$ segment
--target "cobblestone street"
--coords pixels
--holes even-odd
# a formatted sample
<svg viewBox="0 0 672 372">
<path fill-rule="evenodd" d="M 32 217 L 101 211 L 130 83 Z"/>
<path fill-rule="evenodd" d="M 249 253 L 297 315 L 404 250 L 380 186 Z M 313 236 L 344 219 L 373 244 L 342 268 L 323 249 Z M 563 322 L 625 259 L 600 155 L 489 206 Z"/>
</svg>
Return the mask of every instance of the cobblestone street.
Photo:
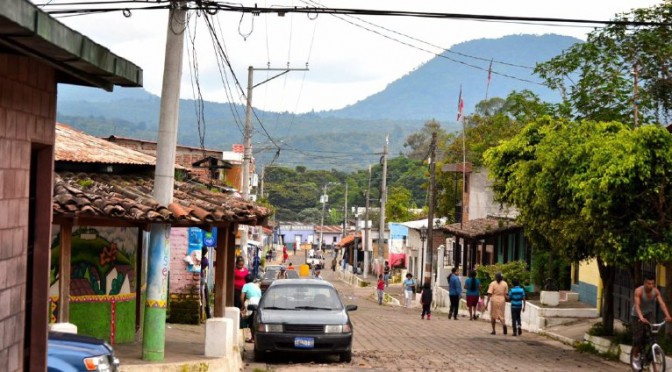
<svg viewBox="0 0 672 372">
<path fill-rule="evenodd" d="M 624 371 L 628 370 L 626 365 L 608 361 L 598 356 L 580 353 L 566 345 L 539 335 L 524 332 L 521 337 L 505 336 L 501 334 L 501 328 L 497 328 L 498 335 L 490 335 L 490 324 L 484 321 L 469 321 L 467 317 L 449 321 L 446 314 L 435 313 L 430 321 L 420 319 L 420 308 L 405 309 L 397 306 L 379 305 L 372 298 L 373 288 L 354 288 L 334 278 L 331 271 L 324 271 L 323 276 L 337 287 L 345 304 L 357 304 L 358 310 L 351 313 L 354 328 L 353 359 L 351 363 L 339 363 L 337 357 L 315 358 L 291 357 L 283 354 L 263 363 L 255 363 L 252 356 L 253 344 L 246 344 L 244 359 L 247 371 L 260 370 L 290 371 L 319 369 L 335 371 L 356 370 L 405 371 L 518 371 L 522 370 L 539 371 Z M 385 291 L 394 295 L 402 293 L 400 286 L 391 286 Z"/>
</svg>

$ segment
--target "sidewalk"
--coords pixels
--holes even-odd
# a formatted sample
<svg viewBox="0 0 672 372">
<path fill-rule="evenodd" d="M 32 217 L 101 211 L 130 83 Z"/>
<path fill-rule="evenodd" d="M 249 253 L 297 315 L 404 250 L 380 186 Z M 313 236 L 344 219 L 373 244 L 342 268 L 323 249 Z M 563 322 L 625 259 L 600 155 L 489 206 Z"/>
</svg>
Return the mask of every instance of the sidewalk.
<svg viewBox="0 0 672 372">
<path fill-rule="evenodd" d="M 234 351 L 229 357 L 215 358 L 208 358 L 204 357 L 205 345 L 205 324 L 198 325 L 166 324 L 165 335 L 164 360 L 159 362 L 146 361 L 142 359 L 142 340 L 131 343 L 114 346 L 115 354 L 120 360 L 122 372 L 147 372 L 172 371 L 179 372 L 204 371 L 240 371 L 243 367 L 241 353 L 244 345 L 234 346 Z M 242 340 L 242 336 L 238 339 Z"/>
</svg>

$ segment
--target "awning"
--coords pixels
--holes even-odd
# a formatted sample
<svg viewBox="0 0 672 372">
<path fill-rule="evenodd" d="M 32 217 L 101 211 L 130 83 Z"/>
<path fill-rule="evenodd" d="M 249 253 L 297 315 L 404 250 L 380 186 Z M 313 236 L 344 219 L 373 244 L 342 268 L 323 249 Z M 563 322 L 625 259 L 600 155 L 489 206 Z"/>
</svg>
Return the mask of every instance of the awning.
<svg viewBox="0 0 672 372">
<path fill-rule="evenodd" d="M 451 234 L 461 237 L 473 239 L 484 238 L 482 237 L 497 235 L 503 232 L 522 228 L 522 226 L 507 218 L 500 218 L 486 217 L 488 218 L 483 218 L 471 220 L 461 223 L 456 223 L 440 227 L 441 229 Z"/>
</svg>

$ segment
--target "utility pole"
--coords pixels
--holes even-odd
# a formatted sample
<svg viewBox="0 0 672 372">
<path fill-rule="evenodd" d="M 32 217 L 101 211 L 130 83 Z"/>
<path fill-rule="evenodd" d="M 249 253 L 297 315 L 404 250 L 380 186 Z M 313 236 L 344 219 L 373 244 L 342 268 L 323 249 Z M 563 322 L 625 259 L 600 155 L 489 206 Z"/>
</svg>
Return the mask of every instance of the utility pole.
<svg viewBox="0 0 672 372">
<path fill-rule="evenodd" d="M 262 167 L 261 177 L 260 184 L 259 198 L 263 198 L 264 196 L 264 183 L 265 171 L 265 167 L 266 166 Z"/>
<path fill-rule="evenodd" d="M 346 234 L 346 229 L 348 225 L 347 221 L 348 215 L 347 209 L 348 191 L 348 187 L 347 178 L 345 181 L 345 186 L 344 207 L 343 228 L 342 234 L 342 238 L 345 238 Z"/>
<path fill-rule="evenodd" d="M 252 131 L 251 117 L 252 115 L 252 94 L 254 88 L 289 72 L 290 71 L 307 71 L 307 68 L 302 69 L 280 68 L 255 68 L 248 65 L 248 75 L 246 105 L 246 116 L 244 132 L 243 134 L 244 150 L 242 177 L 242 183 L 241 192 L 244 200 L 249 200 L 250 172 L 250 166 L 252 155 L 251 143 Z M 283 71 L 278 74 L 263 81 L 253 86 L 253 75 L 255 70 L 272 71 Z M 248 225 L 240 225 L 242 229 L 240 247 L 247 267 L 248 259 L 247 255 Z"/>
<path fill-rule="evenodd" d="M 172 203 L 173 197 L 177 132 L 179 120 L 179 100 L 181 81 L 186 10 L 183 2 L 172 2 L 169 11 L 161 98 L 159 128 L 153 196 L 160 205 L 167 206 Z M 142 359 L 150 361 L 160 361 L 164 360 L 165 338 L 165 330 L 168 290 L 167 276 L 170 262 L 170 224 L 151 224 L 148 258 L 147 292 L 144 317 L 144 329 L 149 331 L 143 332 Z"/>
<path fill-rule="evenodd" d="M 430 181 L 428 191 L 429 196 L 428 219 L 428 227 L 427 238 L 428 242 L 427 259 L 426 265 L 430 266 L 426 272 L 429 272 L 430 278 L 424 278 L 425 280 L 429 279 L 433 288 L 434 281 L 433 266 L 433 241 L 434 219 L 435 197 L 435 169 L 436 161 L 435 157 L 436 147 L 436 140 L 437 134 L 433 131 L 430 147 L 429 171 L 430 175 Z"/>
<path fill-rule="evenodd" d="M 387 165 L 388 143 L 388 136 L 386 136 L 383 154 L 382 173 L 381 187 L 380 194 L 380 214 L 379 235 L 379 239 L 378 241 L 379 245 L 378 249 L 379 267 L 382 267 L 384 260 L 384 252 L 385 230 L 385 207 L 387 190 L 386 189 Z"/>
<path fill-rule="evenodd" d="M 638 126 L 638 78 L 639 80 L 638 71 L 638 64 L 635 60 L 634 69 L 634 97 L 633 101 L 634 105 L 634 127 L 637 128 Z"/>
<path fill-rule="evenodd" d="M 318 251 L 319 249 L 320 251 L 323 244 L 323 237 L 324 221 L 324 217 L 326 206 L 327 201 L 328 203 L 327 187 L 328 183 L 323 186 L 323 193 L 320 198 L 320 201 L 322 204 L 321 222 L 320 233 Z"/>
<path fill-rule="evenodd" d="M 371 166 L 369 165 L 368 169 L 369 173 L 368 184 L 366 195 L 365 211 L 365 215 L 364 242 L 364 247 L 367 253 L 371 248 L 369 244 L 370 240 L 370 229 L 369 216 L 370 198 L 371 176 Z M 380 274 L 380 272 L 377 273 Z"/>
</svg>

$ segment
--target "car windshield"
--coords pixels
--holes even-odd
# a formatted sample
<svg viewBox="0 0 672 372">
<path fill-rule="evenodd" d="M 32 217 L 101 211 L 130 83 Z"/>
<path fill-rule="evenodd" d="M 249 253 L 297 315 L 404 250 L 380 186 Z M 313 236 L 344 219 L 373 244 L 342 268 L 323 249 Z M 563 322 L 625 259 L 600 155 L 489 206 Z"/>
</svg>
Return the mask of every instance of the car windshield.
<svg viewBox="0 0 672 372">
<path fill-rule="evenodd" d="M 260 308 L 268 308 L 288 310 L 302 309 L 309 310 L 341 310 L 343 306 L 337 293 L 333 288 L 321 285 L 312 285 L 298 284 L 296 285 L 287 285 L 273 286 L 268 289 L 264 295 L 260 304 Z"/>
</svg>

